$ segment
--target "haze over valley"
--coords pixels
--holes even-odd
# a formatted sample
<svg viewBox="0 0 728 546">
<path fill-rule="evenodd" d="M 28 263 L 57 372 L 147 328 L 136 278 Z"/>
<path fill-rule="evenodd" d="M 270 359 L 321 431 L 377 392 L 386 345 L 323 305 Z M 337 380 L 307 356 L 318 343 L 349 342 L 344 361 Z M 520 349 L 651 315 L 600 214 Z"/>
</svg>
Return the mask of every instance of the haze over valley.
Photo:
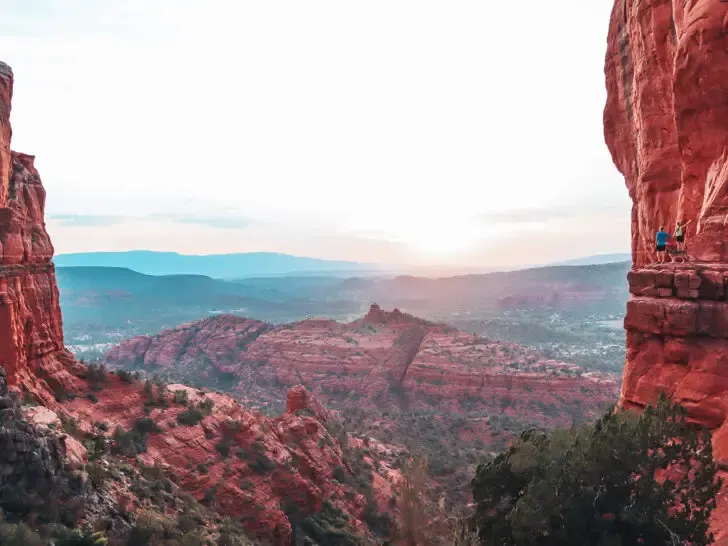
<svg viewBox="0 0 728 546">
<path fill-rule="evenodd" d="M 716 1 L 574 0 L 516 3 L 312 0 L 305 2 L 7 0 L 2 20 L 0 74 L 0 546 L 728 546 L 728 140 L 728 4 Z"/>
</svg>

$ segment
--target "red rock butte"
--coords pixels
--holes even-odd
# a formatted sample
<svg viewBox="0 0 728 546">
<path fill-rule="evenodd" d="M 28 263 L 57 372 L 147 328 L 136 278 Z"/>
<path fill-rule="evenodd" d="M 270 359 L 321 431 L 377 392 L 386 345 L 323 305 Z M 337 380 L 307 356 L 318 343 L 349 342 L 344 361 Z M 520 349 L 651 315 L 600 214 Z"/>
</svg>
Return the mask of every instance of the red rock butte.
<svg viewBox="0 0 728 546">
<path fill-rule="evenodd" d="M 630 298 L 625 321 L 627 352 L 620 403 L 628 407 L 644 407 L 664 392 L 688 409 L 691 418 L 713 429 L 714 454 L 721 464 L 728 462 L 728 248 L 726 241 L 728 209 L 728 4 L 717 0 L 672 1 L 616 0 L 611 16 L 605 72 L 608 96 L 604 114 L 605 138 L 617 168 L 623 173 L 632 203 L 632 243 L 633 271 L 629 274 Z M 678 220 L 689 221 L 686 243 L 691 263 L 656 265 L 655 234 L 660 226 L 672 233 Z M 713 527 L 719 544 L 728 544 L 726 486 L 719 496 Z"/>
</svg>

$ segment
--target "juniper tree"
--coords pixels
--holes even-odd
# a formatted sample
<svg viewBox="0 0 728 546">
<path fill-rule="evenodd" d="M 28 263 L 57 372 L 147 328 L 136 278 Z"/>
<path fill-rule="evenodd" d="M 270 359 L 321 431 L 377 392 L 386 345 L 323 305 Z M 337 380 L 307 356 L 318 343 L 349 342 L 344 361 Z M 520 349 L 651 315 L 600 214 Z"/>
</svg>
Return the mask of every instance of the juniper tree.
<svg viewBox="0 0 728 546">
<path fill-rule="evenodd" d="M 662 397 L 656 406 L 647 408 L 642 414 L 622 410 L 610 411 L 595 423 L 549 433 L 533 430 L 525 431 L 513 446 L 492 461 L 479 466 L 472 487 L 477 509 L 473 521 L 483 545 L 553 546 L 624 546 L 640 544 L 659 545 L 705 545 L 714 542 L 708 526 L 720 485 L 712 455 L 710 432 L 686 421 L 686 410 Z"/>
</svg>

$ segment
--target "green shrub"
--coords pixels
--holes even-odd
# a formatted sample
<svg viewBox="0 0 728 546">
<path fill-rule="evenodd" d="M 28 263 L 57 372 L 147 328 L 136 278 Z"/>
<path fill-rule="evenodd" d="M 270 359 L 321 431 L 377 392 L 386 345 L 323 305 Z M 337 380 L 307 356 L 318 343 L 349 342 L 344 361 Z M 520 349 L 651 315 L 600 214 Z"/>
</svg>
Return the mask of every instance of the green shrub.
<svg viewBox="0 0 728 546">
<path fill-rule="evenodd" d="M 230 452 L 230 445 L 227 441 L 223 440 L 223 441 L 218 442 L 215 447 L 218 452 L 223 458 L 227 458 L 229 456 Z"/>
<path fill-rule="evenodd" d="M 205 416 L 197 407 L 191 407 L 177 415 L 177 422 L 183 425 L 192 426 L 196 425 L 203 420 Z"/>
<path fill-rule="evenodd" d="M 561 546 L 636 544 L 684 544 L 703 545 L 713 543 L 708 524 L 720 485 L 712 455 L 710 432 L 685 422 L 686 411 L 662 397 L 656 407 L 649 407 L 640 415 L 625 411 L 609 412 L 596 423 L 548 433 L 532 430 L 522 433 L 519 441 L 492 461 L 480 465 L 472 484 L 477 513 L 473 521 L 484 545 Z M 666 468 L 692 470 L 662 482 L 656 476 Z"/>
<path fill-rule="evenodd" d="M 107 375 L 107 371 L 104 364 L 89 364 L 84 375 L 90 387 L 94 390 L 101 390 L 106 381 Z"/>
<path fill-rule="evenodd" d="M 214 406 L 214 402 L 209 399 L 205 399 L 197 404 L 197 406 L 189 407 L 178 415 L 177 420 L 181 425 L 194 426 L 204 419 L 204 417 L 210 414 Z"/>
<path fill-rule="evenodd" d="M 46 546 L 46 541 L 42 540 L 40 536 L 24 523 L 13 524 L 2 522 L 0 525 L 0 543 L 4 546 Z"/>
<path fill-rule="evenodd" d="M 173 402 L 176 404 L 187 405 L 189 401 L 188 391 L 184 390 L 175 390 L 173 394 Z"/>
<path fill-rule="evenodd" d="M 251 469 L 257 473 L 262 475 L 267 473 L 274 469 L 276 466 L 273 462 L 268 459 L 266 455 L 258 453 L 253 461 L 248 463 Z"/>
<path fill-rule="evenodd" d="M 348 475 L 345 469 L 341 466 L 336 466 L 332 473 L 333 478 L 339 482 L 343 484 L 348 483 Z"/>
<path fill-rule="evenodd" d="M 135 374 L 129 371 L 123 370 L 118 370 L 117 369 L 116 374 L 122 382 L 130 384 L 131 383 L 136 379 Z"/>
<path fill-rule="evenodd" d="M 149 433 L 156 433 L 162 430 L 155 424 L 151 418 L 146 417 L 138 420 L 133 429 L 127 432 L 120 426 L 117 427 L 112 437 L 113 441 L 112 451 L 128 457 L 136 456 L 137 454 L 146 452 L 147 446 L 147 437 Z"/>
</svg>

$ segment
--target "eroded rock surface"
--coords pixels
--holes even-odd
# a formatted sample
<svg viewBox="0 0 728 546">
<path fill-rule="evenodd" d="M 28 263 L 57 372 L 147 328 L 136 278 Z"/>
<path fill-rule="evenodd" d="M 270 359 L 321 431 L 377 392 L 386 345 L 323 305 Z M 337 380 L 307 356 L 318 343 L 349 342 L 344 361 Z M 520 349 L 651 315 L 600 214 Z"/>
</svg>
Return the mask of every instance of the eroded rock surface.
<svg viewBox="0 0 728 546">
<path fill-rule="evenodd" d="M 612 375 L 588 372 L 577 366 L 545 358 L 537 352 L 515 344 L 495 342 L 397 311 L 385 311 L 375 305 L 363 318 L 347 324 L 328 320 L 309 320 L 278 326 L 233 316 L 217 316 L 150 336 L 131 339 L 108 351 L 105 361 L 111 368 L 134 369 L 172 381 L 176 379 L 228 392 L 246 405 L 277 412 L 288 390 L 287 405 L 289 412 L 307 405 L 306 398 L 313 394 L 353 429 L 383 443 L 429 455 L 431 475 L 449 500 L 468 502 L 474 465 L 483 452 L 503 450 L 514 435 L 531 426 L 568 426 L 574 421 L 595 418 L 618 398 L 618 381 Z M 314 405 L 309 404 L 310 415 L 325 423 L 328 418 Z"/>
<path fill-rule="evenodd" d="M 664 392 L 688 409 L 691 417 L 714 430 L 715 457 L 724 465 L 728 460 L 728 428 L 725 423 L 728 388 L 728 308 L 726 276 L 728 271 L 728 150 L 728 3 L 708 0 L 677 1 L 616 0 L 611 16 L 605 69 L 608 97 L 604 115 L 604 133 L 615 164 L 623 174 L 632 202 L 632 246 L 634 270 L 628 275 L 631 295 L 626 314 L 627 348 L 621 403 L 629 407 L 644 407 Z M 691 221 L 687 231 L 687 246 L 693 264 L 655 266 L 654 234 L 661 225 L 672 233 L 676 220 Z M 726 543 L 728 504 L 724 488 L 714 520 L 719 543 Z"/>
<path fill-rule="evenodd" d="M 632 248 L 634 265 L 641 266 L 655 261 L 654 234 L 661 225 L 672 230 L 677 220 L 692 221 L 687 231 L 690 251 L 698 261 L 723 262 L 728 260 L 726 221 L 728 214 L 728 104 L 725 100 L 728 89 L 728 4 L 714 0 L 676 1 L 616 0 L 611 17 L 605 68 L 608 97 L 604 115 L 605 137 L 615 163 L 624 176 L 633 203 L 632 218 Z"/>
<path fill-rule="evenodd" d="M 568 424 L 575 411 L 584 417 L 597 415 L 603 405 L 615 400 L 618 389 L 616 380 L 607 374 L 587 373 L 578 366 L 546 359 L 534 351 L 515 344 L 495 342 L 395 311 L 386 312 L 373 305 L 368 314 L 361 319 L 348 324 L 325 320 L 309 320 L 277 327 L 253 320 L 227 315 L 217 316 L 150 336 L 138 337 L 121 343 L 106 354 L 105 362 L 114 368 L 139 369 L 169 377 L 187 377 L 212 387 L 221 388 L 256 406 L 275 404 L 288 389 L 302 382 L 328 405 L 343 409 L 347 404 L 380 409 L 401 403 L 402 394 L 409 410 L 434 409 L 466 414 L 465 407 L 498 413 L 502 404 L 509 407 L 509 414 L 529 417 L 546 426 Z M 289 392 L 288 407 L 298 404 Z M 553 406 L 554 411 L 543 411 L 543 406 Z"/>
</svg>

